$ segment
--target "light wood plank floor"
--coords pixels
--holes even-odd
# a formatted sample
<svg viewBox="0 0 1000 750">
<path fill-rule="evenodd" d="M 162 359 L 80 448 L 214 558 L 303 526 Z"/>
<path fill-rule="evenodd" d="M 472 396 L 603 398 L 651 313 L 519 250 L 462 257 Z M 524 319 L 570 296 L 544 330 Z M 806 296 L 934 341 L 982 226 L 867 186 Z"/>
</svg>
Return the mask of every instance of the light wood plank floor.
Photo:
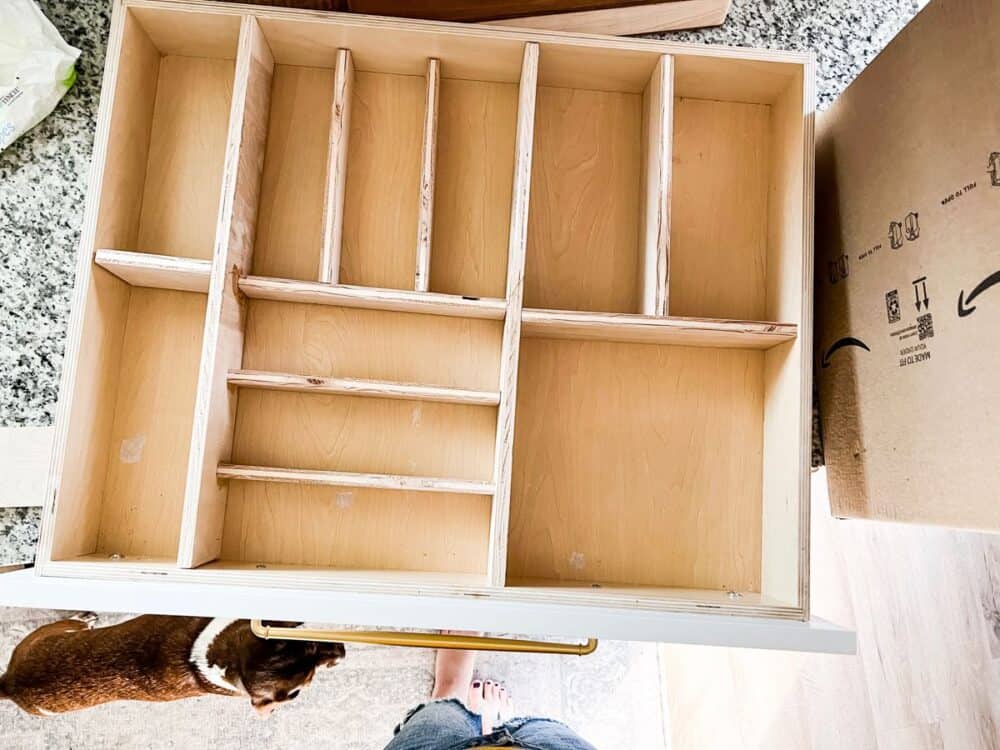
<svg viewBox="0 0 1000 750">
<path fill-rule="evenodd" d="M 658 647 L 672 750 L 940 750 L 1000 749 L 1000 536 L 934 528 L 859 521 L 838 521 L 830 517 L 824 471 L 813 474 L 813 610 L 818 617 L 857 627 L 858 655 L 846 657 L 670 645 Z"/>
</svg>

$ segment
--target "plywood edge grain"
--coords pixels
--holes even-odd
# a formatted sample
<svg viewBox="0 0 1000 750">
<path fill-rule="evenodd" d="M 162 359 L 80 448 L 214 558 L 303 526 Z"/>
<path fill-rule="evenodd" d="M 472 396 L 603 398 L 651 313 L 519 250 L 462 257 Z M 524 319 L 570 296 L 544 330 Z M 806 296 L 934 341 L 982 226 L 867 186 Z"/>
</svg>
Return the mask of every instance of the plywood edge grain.
<svg viewBox="0 0 1000 750">
<path fill-rule="evenodd" d="M 419 195 L 415 281 L 415 291 L 425 292 L 429 290 L 435 186 L 440 79 L 440 61 L 433 58 L 428 60 L 426 79 L 426 95 L 421 154 L 421 169 Z"/>
<path fill-rule="evenodd" d="M 134 286 L 207 293 L 211 269 L 211 262 L 206 260 L 110 249 L 97 249 L 94 262 L 117 276 L 130 285 Z"/>
<path fill-rule="evenodd" d="M 311 470 L 220 464 L 216 475 L 221 479 L 347 487 L 421 491 L 430 492 L 487 495 L 493 495 L 495 488 L 493 482 L 437 477 L 379 474 Z"/>
<path fill-rule="evenodd" d="M 498 392 L 379 380 L 348 378 L 320 377 L 286 373 L 265 372 L 248 370 L 230 370 L 228 380 L 231 386 L 239 387 L 333 395 L 363 396 L 367 397 L 427 401 L 442 403 L 494 406 L 500 404 Z"/>
<path fill-rule="evenodd" d="M 607 314 L 550 310 L 525 309 L 522 314 L 522 328 L 524 337 L 597 340 L 636 343 L 751 349 L 767 349 L 794 339 L 799 332 L 796 324 L 696 318 L 647 316 L 624 314 Z"/>
<path fill-rule="evenodd" d="M 470 298 L 457 295 L 389 289 L 348 285 L 337 285 L 249 276 L 239 280 L 239 287 L 246 296 L 255 299 L 325 305 L 470 318 L 502 320 L 506 312 L 505 300 L 490 298 Z"/>
<path fill-rule="evenodd" d="M 673 58 L 664 54 L 659 59 L 643 95 L 643 179 L 641 200 L 642 224 L 641 230 L 640 295 L 642 313 L 648 315 L 667 315 L 669 306 L 669 263 L 671 159 L 673 98 Z"/>
<path fill-rule="evenodd" d="M 339 279 L 339 269 L 342 244 L 348 151 L 350 130 L 351 104 L 355 73 L 351 50 L 339 49 L 337 55 L 331 116 L 323 217 L 323 236 L 320 262 L 319 281 L 327 283 L 337 283 Z"/>
<path fill-rule="evenodd" d="M 503 586 L 506 578 L 507 553 L 518 370 L 521 333 L 521 310 L 523 305 L 525 265 L 529 215 L 536 98 L 538 85 L 539 45 L 533 42 L 525 44 L 519 89 L 510 229 L 509 233 L 505 323 L 502 342 L 499 383 L 500 395 L 497 423 L 494 470 L 493 475 L 496 486 L 491 515 L 491 536 L 488 563 L 488 575 L 493 586 Z"/>
</svg>

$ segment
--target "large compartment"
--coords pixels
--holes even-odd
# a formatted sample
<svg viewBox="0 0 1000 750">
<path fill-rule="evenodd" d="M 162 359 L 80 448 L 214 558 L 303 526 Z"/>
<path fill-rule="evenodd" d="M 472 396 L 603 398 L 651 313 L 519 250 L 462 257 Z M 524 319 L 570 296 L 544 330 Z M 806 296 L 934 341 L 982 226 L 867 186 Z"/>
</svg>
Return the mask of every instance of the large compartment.
<svg viewBox="0 0 1000 750">
<path fill-rule="evenodd" d="M 125 19 L 107 152 L 104 160 L 102 197 L 96 229 L 96 247 L 205 259 L 212 258 L 220 205 L 222 176 L 234 75 L 234 61 L 240 24 L 238 18 L 208 15 L 197 16 L 160 10 L 129 11 Z M 170 30 L 170 23 L 183 23 L 186 31 L 179 34 Z"/>
<path fill-rule="evenodd" d="M 55 524 L 54 559 L 70 559 L 89 554 L 101 559 L 175 559 L 179 536 L 205 312 L 204 294 L 130 286 L 101 269 L 95 269 L 90 293 L 91 305 L 83 325 L 88 334 L 88 348 L 76 366 L 74 404 L 59 491 L 60 501 Z"/>
</svg>

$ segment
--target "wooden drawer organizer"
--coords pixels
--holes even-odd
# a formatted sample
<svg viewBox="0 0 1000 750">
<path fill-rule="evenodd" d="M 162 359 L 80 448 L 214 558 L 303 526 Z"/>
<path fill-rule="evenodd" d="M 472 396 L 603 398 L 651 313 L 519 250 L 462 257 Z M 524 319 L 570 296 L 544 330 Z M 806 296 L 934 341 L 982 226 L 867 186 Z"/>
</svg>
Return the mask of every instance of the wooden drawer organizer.
<svg viewBox="0 0 1000 750">
<path fill-rule="evenodd" d="M 43 575 L 109 578 L 155 576 L 189 581 L 578 603 L 803 619 L 808 615 L 808 502 L 812 118 L 811 61 L 799 55 L 184 2 L 132 0 L 118 6 L 113 24 L 40 562 Z"/>
</svg>

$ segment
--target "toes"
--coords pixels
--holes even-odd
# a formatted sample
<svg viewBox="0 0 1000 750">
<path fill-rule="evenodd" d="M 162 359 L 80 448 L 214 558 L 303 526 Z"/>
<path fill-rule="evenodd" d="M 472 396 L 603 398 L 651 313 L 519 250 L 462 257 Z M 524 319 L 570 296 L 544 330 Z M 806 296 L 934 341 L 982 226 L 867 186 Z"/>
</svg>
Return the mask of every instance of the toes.
<svg viewBox="0 0 1000 750">
<path fill-rule="evenodd" d="M 484 694 L 485 701 L 489 703 L 496 703 L 498 699 L 499 684 L 493 681 L 488 681 L 485 683 Z"/>
<path fill-rule="evenodd" d="M 484 702 L 484 686 L 482 680 L 474 680 L 470 685 L 468 701 L 468 708 L 474 713 L 480 713 Z"/>
</svg>

